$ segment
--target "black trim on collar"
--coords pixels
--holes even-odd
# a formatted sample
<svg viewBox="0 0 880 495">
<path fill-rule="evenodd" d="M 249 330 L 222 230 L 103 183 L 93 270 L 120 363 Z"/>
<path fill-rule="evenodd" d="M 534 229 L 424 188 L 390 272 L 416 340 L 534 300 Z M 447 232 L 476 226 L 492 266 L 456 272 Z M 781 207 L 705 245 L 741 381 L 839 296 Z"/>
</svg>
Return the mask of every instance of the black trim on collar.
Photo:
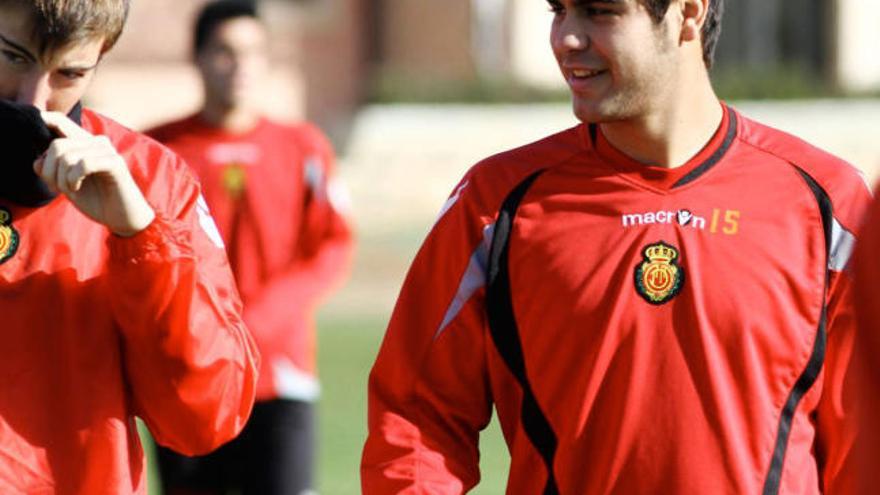
<svg viewBox="0 0 880 495">
<path fill-rule="evenodd" d="M 554 461 L 558 443 L 557 438 L 532 389 L 527 375 L 524 354 L 512 304 L 508 261 L 510 235 L 519 205 L 532 184 L 547 169 L 543 169 L 532 174 L 517 185 L 504 200 L 496 221 L 489 256 L 486 291 L 486 309 L 491 337 L 498 352 L 519 384 L 523 392 L 520 414 L 523 429 L 535 449 L 543 459 L 547 473 L 547 480 L 542 495 L 558 495 L 559 492 L 554 472 Z"/>
<path fill-rule="evenodd" d="M 736 112 L 728 107 L 727 112 L 729 116 L 729 122 L 727 132 L 724 140 L 719 148 L 704 162 L 673 184 L 672 188 L 681 187 L 694 181 L 706 173 L 722 159 L 731 146 L 737 134 L 738 122 Z"/>
<path fill-rule="evenodd" d="M 598 135 L 598 125 L 594 123 L 592 123 L 588 125 L 588 130 L 592 146 L 596 146 Z"/>
<path fill-rule="evenodd" d="M 76 104 L 67 115 L 68 117 L 78 125 L 82 126 L 82 106 L 81 102 L 77 102 Z"/>
</svg>

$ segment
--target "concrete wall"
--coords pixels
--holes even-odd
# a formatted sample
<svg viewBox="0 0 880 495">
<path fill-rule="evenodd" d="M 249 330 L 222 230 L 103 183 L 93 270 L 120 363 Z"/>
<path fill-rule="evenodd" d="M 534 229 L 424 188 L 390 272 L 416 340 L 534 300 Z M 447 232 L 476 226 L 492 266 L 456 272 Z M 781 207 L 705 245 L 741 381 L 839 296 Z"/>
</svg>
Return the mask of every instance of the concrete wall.
<svg viewBox="0 0 880 495">
<path fill-rule="evenodd" d="M 880 3 L 876 0 L 837 0 L 836 23 L 835 27 L 837 40 L 835 49 L 834 74 L 837 84 L 845 89 L 856 91 L 880 90 Z"/>
<path fill-rule="evenodd" d="M 550 30 L 553 17 L 548 8 L 546 2 L 538 2 L 534 0 L 511 0 L 513 10 L 511 18 L 512 26 L 512 38 L 511 65 L 513 76 L 518 80 L 530 85 L 550 89 L 565 88 L 565 83 L 561 76 L 550 46 Z"/>
<path fill-rule="evenodd" d="M 411 80 L 413 84 L 468 80 L 474 78 L 476 73 L 474 58 L 472 53 L 471 12 L 470 0 L 382 0 L 376 4 L 381 10 L 377 59 L 378 63 L 377 69 L 393 77 L 402 77 Z"/>
</svg>

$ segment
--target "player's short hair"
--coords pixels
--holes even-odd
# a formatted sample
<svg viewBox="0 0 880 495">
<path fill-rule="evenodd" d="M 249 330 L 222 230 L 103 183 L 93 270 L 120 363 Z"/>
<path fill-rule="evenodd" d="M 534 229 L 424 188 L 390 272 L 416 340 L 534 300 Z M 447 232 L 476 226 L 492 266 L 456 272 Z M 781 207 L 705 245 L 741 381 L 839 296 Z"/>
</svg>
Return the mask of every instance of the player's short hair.
<svg viewBox="0 0 880 495">
<path fill-rule="evenodd" d="M 714 55 L 721 32 L 721 20 L 724 9 L 724 0 L 710 0 L 705 22 L 702 28 L 701 35 L 704 62 L 707 68 L 711 68 L 714 61 Z M 663 19 L 667 12 L 672 0 L 641 0 L 646 7 L 653 18 L 658 22 Z"/>
<path fill-rule="evenodd" d="M 243 17 L 258 19 L 258 14 L 254 0 L 218 0 L 209 3 L 201 10 L 197 17 L 194 28 L 193 45 L 194 54 L 197 54 L 205 47 L 214 31 L 219 25 L 231 19 Z"/>
<path fill-rule="evenodd" d="M 43 54 L 74 43 L 103 38 L 102 54 L 109 51 L 115 44 L 122 32 L 128 15 L 130 0 L 0 0 L 0 7 L 18 8 L 30 13 L 34 38 L 39 41 L 39 51 Z"/>
</svg>

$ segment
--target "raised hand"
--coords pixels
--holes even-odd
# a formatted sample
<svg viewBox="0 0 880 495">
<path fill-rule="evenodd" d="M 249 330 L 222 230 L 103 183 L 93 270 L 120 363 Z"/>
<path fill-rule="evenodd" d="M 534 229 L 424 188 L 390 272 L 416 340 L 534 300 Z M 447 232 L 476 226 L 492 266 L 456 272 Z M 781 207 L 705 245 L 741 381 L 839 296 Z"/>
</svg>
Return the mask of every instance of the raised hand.
<svg viewBox="0 0 880 495">
<path fill-rule="evenodd" d="M 83 213 L 92 219 L 106 226 L 114 233 L 121 236 L 132 236 L 144 229 L 154 220 L 155 214 L 132 177 L 124 160 L 106 136 L 94 136 L 61 113 L 53 112 L 42 112 L 42 116 L 47 125 L 60 136 L 52 142 L 45 154 L 34 163 L 34 170 L 51 188 L 65 195 Z"/>
</svg>

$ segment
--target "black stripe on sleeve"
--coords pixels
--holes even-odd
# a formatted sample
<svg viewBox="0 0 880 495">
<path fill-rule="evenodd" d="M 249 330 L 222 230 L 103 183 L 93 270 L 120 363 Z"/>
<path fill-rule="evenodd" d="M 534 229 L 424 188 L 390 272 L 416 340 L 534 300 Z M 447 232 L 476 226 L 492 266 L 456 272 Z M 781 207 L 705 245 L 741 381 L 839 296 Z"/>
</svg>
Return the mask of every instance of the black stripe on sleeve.
<svg viewBox="0 0 880 495">
<path fill-rule="evenodd" d="M 812 352 L 805 368 L 792 389 L 781 411 L 775 444 L 768 473 L 762 490 L 762 495 L 775 495 L 779 493 L 783 467 L 794 415 L 801 399 L 814 385 L 824 364 L 826 348 L 826 308 L 824 302 Z M 826 253 L 825 268 L 827 274 L 827 269 L 832 240 L 831 233 L 833 218 L 832 204 L 827 194 L 816 181 L 803 170 L 797 170 L 807 183 L 816 199 L 821 214 L 826 246 Z"/>
<path fill-rule="evenodd" d="M 821 213 L 826 244 L 826 251 L 830 257 L 832 242 L 833 209 L 831 201 L 825 190 L 819 185 L 817 181 L 802 169 L 796 168 L 799 173 L 807 183 L 815 198 Z"/>
<path fill-rule="evenodd" d="M 785 457 L 793 419 L 797 407 L 800 401 L 815 382 L 823 366 L 826 347 L 826 340 L 825 307 L 823 306 L 820 322 L 812 352 L 806 367 L 796 382 L 787 399 L 781 413 L 778 426 L 776 440 L 769 469 L 762 493 L 764 495 L 777 495 L 779 491 Z"/>
<path fill-rule="evenodd" d="M 496 221 L 489 257 L 486 304 L 490 333 L 495 346 L 504 361 L 522 388 L 523 394 L 521 409 L 521 421 L 525 432 L 535 448 L 543 459 L 547 472 L 547 482 L 543 491 L 543 495 L 555 495 L 559 493 L 553 468 L 558 442 L 557 438 L 548 420 L 537 401 L 528 379 L 519 333 L 512 305 L 508 261 L 510 235 L 518 207 L 529 188 L 545 170 L 541 170 L 529 176 L 513 189 L 503 203 Z"/>
</svg>

